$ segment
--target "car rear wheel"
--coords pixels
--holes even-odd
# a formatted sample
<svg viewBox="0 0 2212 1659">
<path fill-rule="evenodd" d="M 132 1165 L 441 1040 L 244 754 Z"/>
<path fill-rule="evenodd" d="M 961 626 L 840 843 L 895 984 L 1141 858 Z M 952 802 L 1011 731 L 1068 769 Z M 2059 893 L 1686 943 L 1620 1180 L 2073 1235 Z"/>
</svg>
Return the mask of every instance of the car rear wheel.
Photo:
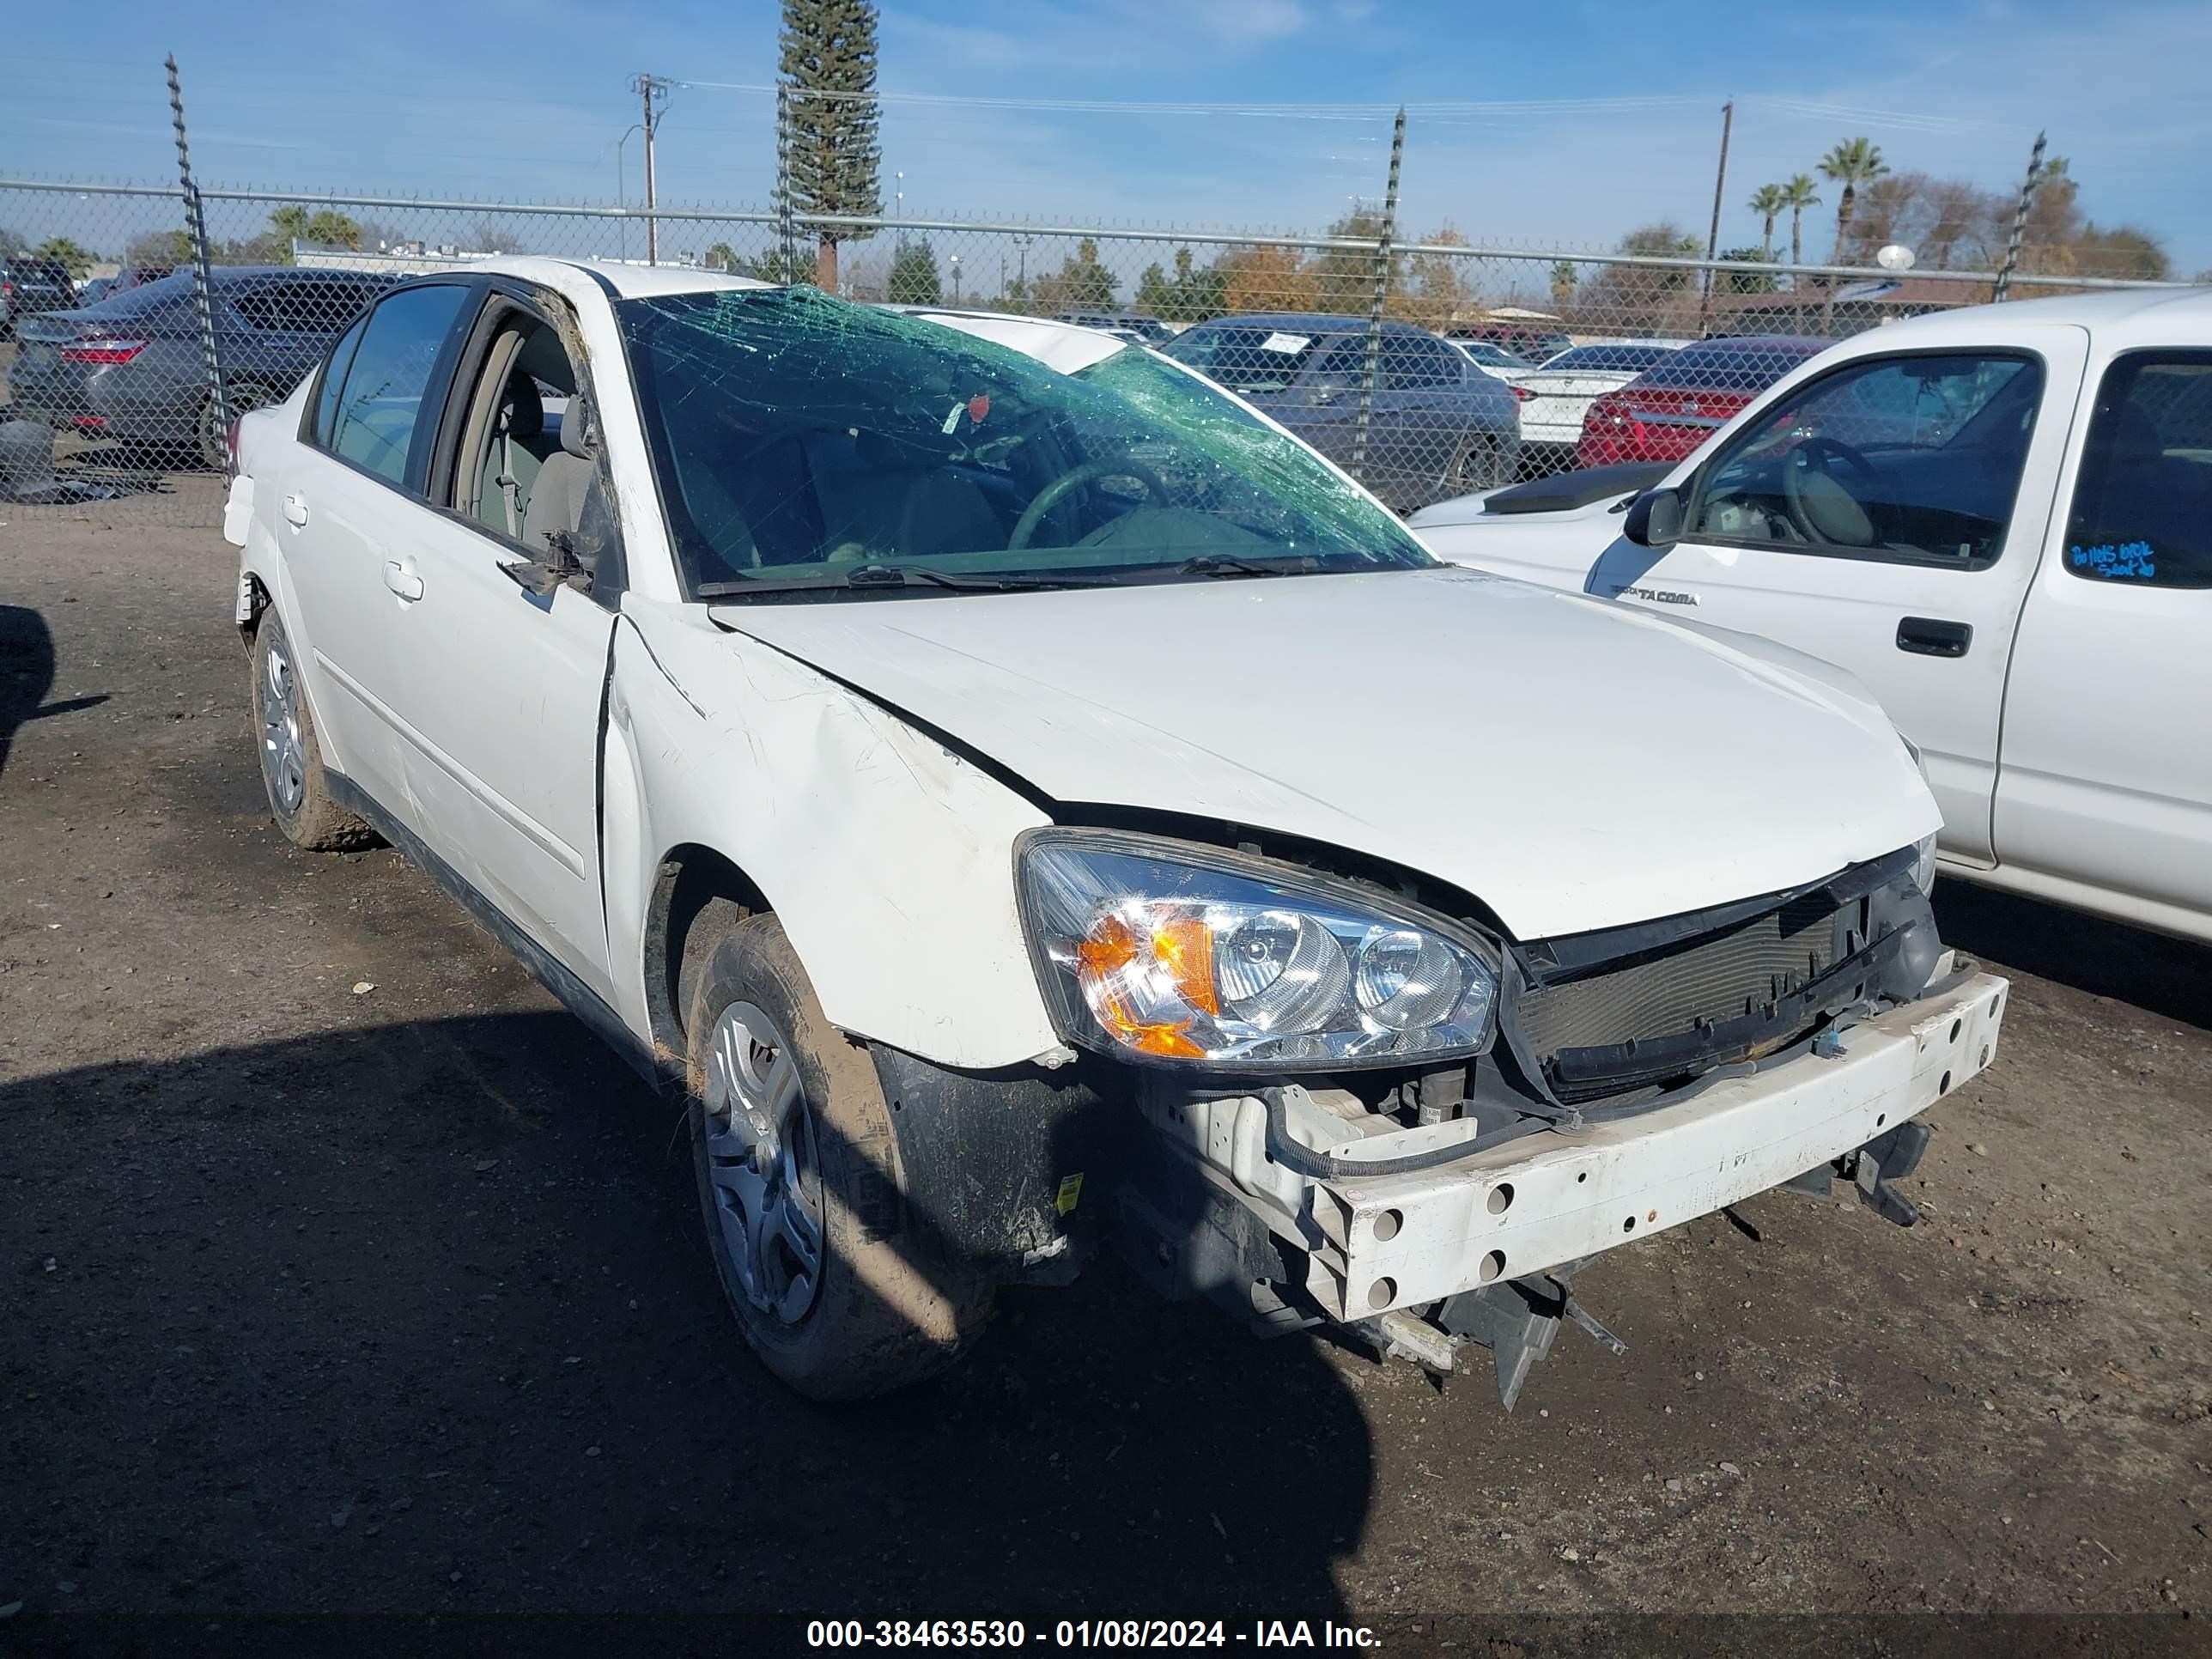
<svg viewBox="0 0 2212 1659">
<path fill-rule="evenodd" d="M 228 431 L 212 392 L 204 397 L 197 422 L 197 446 L 201 461 L 212 471 L 222 471 L 228 470 Z M 226 387 L 230 419 L 234 420 L 252 410 L 268 407 L 281 400 L 265 388 L 251 382 L 241 382 Z"/>
<path fill-rule="evenodd" d="M 1455 455 L 1443 481 L 1446 497 L 1490 489 L 1507 483 L 1501 445 L 1495 438 L 1478 437 L 1465 441 Z"/>
<path fill-rule="evenodd" d="M 312 714 L 297 674 L 296 661 L 281 620 L 271 609 L 264 612 L 253 641 L 252 707 L 262 777 L 273 816 L 288 840 L 306 850 L 349 850 L 375 845 L 379 838 L 361 818 L 337 805 L 330 794 Z"/>
<path fill-rule="evenodd" d="M 773 1373 L 800 1393 L 823 1400 L 863 1398 L 929 1376 L 949 1365 L 988 1319 L 990 1287 L 932 1246 L 927 1208 L 906 1191 L 895 1125 L 868 1051 L 827 1023 L 798 957 L 771 915 L 738 921 L 716 945 L 696 978 L 687 1024 L 695 1170 L 709 1244 L 727 1301 L 749 1345 Z"/>
</svg>

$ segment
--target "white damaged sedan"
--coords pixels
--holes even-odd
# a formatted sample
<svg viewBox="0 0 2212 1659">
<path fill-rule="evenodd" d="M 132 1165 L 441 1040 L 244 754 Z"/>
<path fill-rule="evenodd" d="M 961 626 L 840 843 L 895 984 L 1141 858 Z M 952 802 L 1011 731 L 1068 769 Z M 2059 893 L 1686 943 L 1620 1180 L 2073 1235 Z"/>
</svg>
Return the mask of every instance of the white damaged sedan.
<svg viewBox="0 0 2212 1659">
<path fill-rule="evenodd" d="M 1926 896 L 1938 814 L 1907 745 L 1855 685 L 1792 653 L 1436 562 L 1376 500 L 1267 418 L 1158 354 L 1078 327 L 978 313 L 891 312 L 709 274 L 510 258 L 416 280 L 382 295 L 291 398 L 239 423 L 228 510 L 264 781 L 277 822 L 306 848 L 388 839 L 418 861 L 653 1083 L 688 1100 L 708 1241 L 739 1327 L 770 1370 L 811 1395 L 864 1395 L 941 1368 L 981 1329 L 1000 1285 L 1064 1281 L 1109 1246 L 1167 1294 L 1210 1297 L 1262 1333 L 1333 1322 L 1441 1372 L 1487 1348 L 1508 1404 L 1563 1323 L 1618 1346 L 1576 1297 L 1589 1258 L 1781 1184 L 1822 1193 L 1838 1177 L 1895 1221 L 1927 1133 L 1915 1115 L 1990 1061 L 2006 987 L 1942 946 Z"/>
</svg>

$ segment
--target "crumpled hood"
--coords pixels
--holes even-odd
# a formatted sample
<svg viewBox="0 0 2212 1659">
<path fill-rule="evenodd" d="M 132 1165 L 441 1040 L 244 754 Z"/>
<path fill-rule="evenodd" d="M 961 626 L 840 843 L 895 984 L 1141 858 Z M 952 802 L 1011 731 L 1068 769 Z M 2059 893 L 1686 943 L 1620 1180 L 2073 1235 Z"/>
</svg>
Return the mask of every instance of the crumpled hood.
<svg viewBox="0 0 2212 1659">
<path fill-rule="evenodd" d="M 1751 652 L 1616 606 L 1456 567 L 1432 570 L 1237 580 L 1032 593 L 716 606 L 715 621 L 792 655 L 977 750 L 1058 802 L 1122 805 L 1218 819 L 1346 848 L 1426 873 L 1474 894 L 1523 939 L 1627 924 L 1790 887 L 1907 845 L 1936 829 L 1940 816 L 1899 738 L 1872 701 Z"/>
</svg>

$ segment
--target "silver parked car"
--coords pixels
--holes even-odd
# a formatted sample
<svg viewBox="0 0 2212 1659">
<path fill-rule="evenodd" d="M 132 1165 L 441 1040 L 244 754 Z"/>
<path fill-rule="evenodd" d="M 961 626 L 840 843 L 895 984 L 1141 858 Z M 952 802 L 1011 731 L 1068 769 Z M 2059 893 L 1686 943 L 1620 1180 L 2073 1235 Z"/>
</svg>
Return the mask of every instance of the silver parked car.
<svg viewBox="0 0 2212 1659">
<path fill-rule="evenodd" d="M 226 436 L 209 389 L 200 323 L 191 273 L 178 271 L 86 306 L 24 318 L 16 331 L 21 349 L 9 377 L 16 416 L 146 450 L 194 453 L 211 469 L 224 465 Z M 388 274 L 294 267 L 219 267 L 210 274 L 210 301 L 231 415 L 283 400 L 368 302 L 398 279 Z"/>
<path fill-rule="evenodd" d="M 1509 483 L 1515 475 L 1521 443 L 1516 402 L 1509 388 L 1433 333 L 1404 322 L 1384 322 L 1361 477 L 1380 500 L 1407 513 L 1436 501 Z M 1225 318 L 1191 328 L 1161 349 L 1244 398 L 1339 464 L 1349 466 L 1354 454 L 1367 333 L 1365 319 L 1334 314 L 1271 314 Z"/>
</svg>

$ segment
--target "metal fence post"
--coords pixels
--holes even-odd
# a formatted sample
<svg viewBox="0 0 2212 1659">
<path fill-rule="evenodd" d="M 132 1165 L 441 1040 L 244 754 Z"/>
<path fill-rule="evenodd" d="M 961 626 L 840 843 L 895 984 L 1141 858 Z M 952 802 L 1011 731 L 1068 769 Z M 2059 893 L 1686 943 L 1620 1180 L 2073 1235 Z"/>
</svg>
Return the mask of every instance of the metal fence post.
<svg viewBox="0 0 2212 1659">
<path fill-rule="evenodd" d="M 230 415 L 212 310 L 210 264 L 204 209 L 191 167 L 178 63 L 172 52 L 165 60 L 179 163 L 181 191 L 193 257 L 195 297 L 216 436 L 225 454 L 225 471 L 228 470 L 227 440 Z"/>
<path fill-rule="evenodd" d="M 1991 303 L 2005 301 L 2021 254 L 2028 216 L 2041 176 L 2047 135 L 2040 131 L 2033 147 L 2030 163 L 2023 183 L 2005 255 L 1992 285 Z"/>
<path fill-rule="evenodd" d="M 773 201 L 777 215 L 780 252 L 782 267 L 779 279 L 787 283 L 796 282 L 796 242 L 791 174 L 792 140 L 790 102 L 791 89 L 787 83 L 779 82 L 776 91 L 776 177 Z"/>
<path fill-rule="evenodd" d="M 1363 481 L 1373 400 L 1376 387 L 1383 317 L 1391 271 L 1393 243 L 1407 113 L 1402 105 L 1396 111 L 1382 218 L 1376 243 L 1376 264 L 1349 472 Z"/>
</svg>

